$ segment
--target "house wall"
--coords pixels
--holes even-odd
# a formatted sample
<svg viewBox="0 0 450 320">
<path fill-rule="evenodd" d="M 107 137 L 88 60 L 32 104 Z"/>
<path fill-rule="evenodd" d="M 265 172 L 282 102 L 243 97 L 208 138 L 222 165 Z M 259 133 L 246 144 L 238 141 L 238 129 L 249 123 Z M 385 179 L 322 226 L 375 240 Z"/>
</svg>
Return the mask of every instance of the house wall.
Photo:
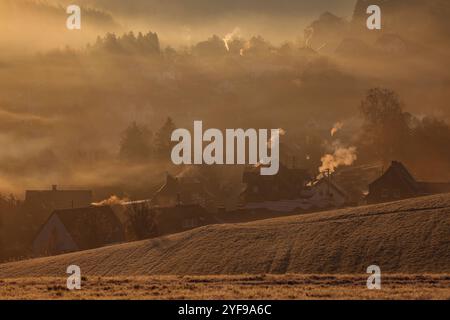
<svg viewBox="0 0 450 320">
<path fill-rule="evenodd" d="M 294 199 L 299 196 L 303 188 L 303 180 L 295 181 L 291 181 L 287 178 L 283 179 L 277 176 L 273 177 L 272 176 L 246 175 L 243 182 L 246 184 L 246 189 L 243 195 L 244 197 L 244 201 L 248 201 L 277 200 Z"/>
<path fill-rule="evenodd" d="M 278 174 L 274 176 L 264 176 L 260 175 L 259 170 L 256 172 L 252 171 L 244 172 L 243 177 L 243 183 L 246 184 L 246 189 L 242 195 L 242 199 L 244 202 L 267 201 L 272 201 L 294 199 L 299 198 L 301 193 L 304 189 L 306 182 L 309 177 L 305 170 L 297 169 L 289 169 L 285 166 L 281 164 Z"/>
<path fill-rule="evenodd" d="M 415 191 L 409 186 L 401 180 L 392 174 L 387 174 L 369 186 L 369 194 L 367 198 L 368 203 L 375 203 L 392 201 L 404 199 L 418 196 L 420 194 Z"/>
<path fill-rule="evenodd" d="M 334 187 L 330 186 L 326 183 L 321 183 L 314 186 L 311 198 L 309 199 L 312 206 L 320 208 L 337 207 L 341 207 L 345 205 L 347 201 L 346 197 L 344 196 L 337 190 Z"/>
<path fill-rule="evenodd" d="M 36 237 L 33 243 L 33 254 L 37 256 L 46 255 L 52 255 L 65 252 L 74 251 L 78 250 L 77 246 L 58 217 L 57 215 L 53 215 L 47 222 L 40 231 Z"/>
</svg>

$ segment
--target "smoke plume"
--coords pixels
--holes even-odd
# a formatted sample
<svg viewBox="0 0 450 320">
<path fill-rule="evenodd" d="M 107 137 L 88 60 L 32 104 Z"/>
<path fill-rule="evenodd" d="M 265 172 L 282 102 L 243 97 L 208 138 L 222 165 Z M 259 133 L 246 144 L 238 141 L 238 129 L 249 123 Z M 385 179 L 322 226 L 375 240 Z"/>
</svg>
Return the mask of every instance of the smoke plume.
<svg viewBox="0 0 450 320">
<path fill-rule="evenodd" d="M 325 154 L 321 159 L 322 164 L 319 169 L 320 174 L 319 177 L 322 177 L 325 172 L 333 173 L 339 166 L 349 166 L 353 164 L 357 160 L 356 147 L 350 147 L 346 148 L 340 147 L 335 150 L 333 154 Z"/>
<path fill-rule="evenodd" d="M 331 135 L 332 137 L 339 131 L 343 128 L 343 123 L 341 122 L 337 122 L 337 124 L 336 122 L 331 130 Z"/>
<path fill-rule="evenodd" d="M 223 39 L 224 44 L 227 51 L 230 51 L 229 44 L 228 45 L 229 41 L 230 41 L 239 36 L 241 32 L 239 27 L 237 27 L 230 33 L 226 34 L 224 38 Z"/>
<path fill-rule="evenodd" d="M 115 195 L 113 195 L 109 198 L 101 201 L 100 202 L 92 203 L 93 206 L 98 206 L 115 205 L 121 205 L 125 204 L 130 201 L 128 198 L 122 198 L 122 199 Z"/>
</svg>

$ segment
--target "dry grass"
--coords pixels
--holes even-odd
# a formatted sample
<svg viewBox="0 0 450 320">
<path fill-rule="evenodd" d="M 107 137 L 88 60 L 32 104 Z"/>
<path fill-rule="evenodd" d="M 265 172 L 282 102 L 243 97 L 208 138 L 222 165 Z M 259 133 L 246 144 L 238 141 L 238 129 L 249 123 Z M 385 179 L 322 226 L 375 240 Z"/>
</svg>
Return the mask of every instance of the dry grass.
<svg viewBox="0 0 450 320">
<path fill-rule="evenodd" d="M 52 257 L 9 263 L 0 265 L 0 278 L 24 277 L 65 276 L 67 266 L 75 264 L 80 266 L 84 276 L 148 276 L 152 275 L 271 274 L 363 274 L 369 265 L 375 264 L 381 267 L 382 273 L 409 274 L 450 274 L 450 195 L 441 195 L 386 204 L 279 218 L 239 224 L 212 225 L 165 237 L 117 245 L 81 252 Z"/>
<path fill-rule="evenodd" d="M 209 226 L 161 238 L 117 245 L 59 256 L 14 262 L 0 265 L 0 298 L 7 299 L 450 299 L 450 195 L 435 196 L 379 205 L 273 219 L 247 223 Z M 67 291 L 66 286 L 66 267 L 72 264 L 79 265 L 84 279 L 81 291 Z M 382 290 L 376 291 L 366 289 L 366 267 L 373 264 L 380 265 L 382 273 Z"/>
<path fill-rule="evenodd" d="M 66 289 L 66 278 L 31 278 L 9 279 L 0 280 L 0 299 L 6 299 L 290 299 L 401 299 L 450 299 L 450 275 L 385 275 L 382 279 L 382 290 L 367 290 L 366 285 L 366 276 L 361 275 L 287 275 L 251 275 L 229 276 L 158 276 L 136 277 L 88 277 L 83 279 L 81 290 L 70 291 Z"/>
</svg>

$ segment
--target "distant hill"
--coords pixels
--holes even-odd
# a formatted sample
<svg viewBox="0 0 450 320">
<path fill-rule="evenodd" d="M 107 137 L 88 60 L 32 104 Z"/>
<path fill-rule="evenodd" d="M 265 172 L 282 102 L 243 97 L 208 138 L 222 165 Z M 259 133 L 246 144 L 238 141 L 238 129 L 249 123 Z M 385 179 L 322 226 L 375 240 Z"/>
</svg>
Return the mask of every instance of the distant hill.
<svg viewBox="0 0 450 320">
<path fill-rule="evenodd" d="M 450 37 L 450 1 L 443 0 L 357 0 L 354 7 L 353 14 L 349 21 L 328 12 L 323 13 L 318 19 L 311 23 L 305 31 L 305 42 L 314 49 L 329 54 L 336 52 L 341 55 L 348 56 L 362 56 L 369 59 L 373 57 L 370 52 L 379 49 L 383 51 L 403 51 L 409 54 L 417 53 L 418 49 L 424 47 L 428 50 L 432 48 L 445 49 L 449 48 L 448 41 Z M 368 30 L 366 22 L 368 17 L 367 8 L 371 5 L 378 5 L 381 9 L 382 30 Z"/>
<path fill-rule="evenodd" d="M 450 33 L 450 2 L 447 0 L 429 0 L 425 1 L 421 0 L 358 0 L 356 4 L 352 22 L 354 29 L 363 31 L 369 36 L 377 33 L 367 31 L 365 22 L 368 16 L 366 10 L 369 5 L 379 5 L 382 10 L 382 32 L 389 33 L 394 33 L 409 40 L 424 44 L 436 43 L 447 44 Z"/>
<path fill-rule="evenodd" d="M 80 265 L 83 275 L 115 276 L 119 275 L 188 274 L 222 274 L 299 273 L 303 274 L 320 273 L 364 273 L 369 265 L 376 264 L 386 273 L 450 273 L 450 194 L 446 194 L 377 205 L 311 214 L 264 220 L 250 223 L 213 225 L 166 237 L 106 247 L 98 249 L 52 257 L 9 263 L 0 265 L 0 277 L 51 276 L 65 276 L 66 267 L 71 264 Z"/>
<path fill-rule="evenodd" d="M 94 8 L 82 6 L 82 28 L 83 32 L 72 32 L 66 28 L 66 19 L 69 16 L 66 11 L 67 7 L 50 1 L 30 0 L 0 0 L 0 48 L 2 55 L 5 51 L 23 54 L 26 48 L 32 52 L 36 51 L 60 48 L 67 46 L 73 47 L 84 47 L 88 41 L 95 41 L 97 35 L 102 34 L 108 31 L 112 32 L 120 30 L 121 26 L 109 12 Z"/>
</svg>

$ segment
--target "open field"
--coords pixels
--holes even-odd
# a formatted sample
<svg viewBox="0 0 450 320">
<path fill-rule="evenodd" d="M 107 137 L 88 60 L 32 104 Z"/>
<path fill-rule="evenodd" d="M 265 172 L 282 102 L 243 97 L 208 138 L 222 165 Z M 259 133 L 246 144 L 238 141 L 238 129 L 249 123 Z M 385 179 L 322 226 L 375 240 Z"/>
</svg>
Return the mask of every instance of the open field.
<svg viewBox="0 0 450 320">
<path fill-rule="evenodd" d="M 123 298 L 131 299 L 357 299 L 450 299 L 450 195 L 446 194 L 384 204 L 235 224 L 211 225 L 186 232 L 149 240 L 115 245 L 87 251 L 0 264 L 0 297 L 11 299 L 91 299 Z M 82 291 L 70 292 L 65 289 L 67 267 L 73 264 L 80 266 L 83 279 Z M 382 291 L 373 291 L 366 289 L 367 267 L 374 264 L 380 266 L 382 274 Z"/>
<path fill-rule="evenodd" d="M 360 274 L 366 272 L 367 267 L 374 264 L 380 266 L 383 273 L 408 274 L 450 274 L 450 195 L 446 194 L 391 203 L 273 219 L 237 224 L 210 225 L 182 233 L 143 241 L 121 244 L 85 251 L 50 257 L 0 264 L 0 278 L 66 276 L 66 267 L 72 264 L 80 266 L 84 276 L 197 275 L 283 274 L 287 273 L 304 274 Z"/>
<path fill-rule="evenodd" d="M 291 299 L 431 299 L 450 299 L 450 276 L 440 275 L 385 275 L 382 279 L 382 290 L 367 290 L 366 285 L 366 277 L 362 275 L 289 275 L 204 276 L 158 276 L 136 277 L 89 277 L 82 279 L 82 290 L 70 291 L 65 288 L 66 278 L 28 278 L 0 280 L 0 299 L 6 299 Z"/>
</svg>

